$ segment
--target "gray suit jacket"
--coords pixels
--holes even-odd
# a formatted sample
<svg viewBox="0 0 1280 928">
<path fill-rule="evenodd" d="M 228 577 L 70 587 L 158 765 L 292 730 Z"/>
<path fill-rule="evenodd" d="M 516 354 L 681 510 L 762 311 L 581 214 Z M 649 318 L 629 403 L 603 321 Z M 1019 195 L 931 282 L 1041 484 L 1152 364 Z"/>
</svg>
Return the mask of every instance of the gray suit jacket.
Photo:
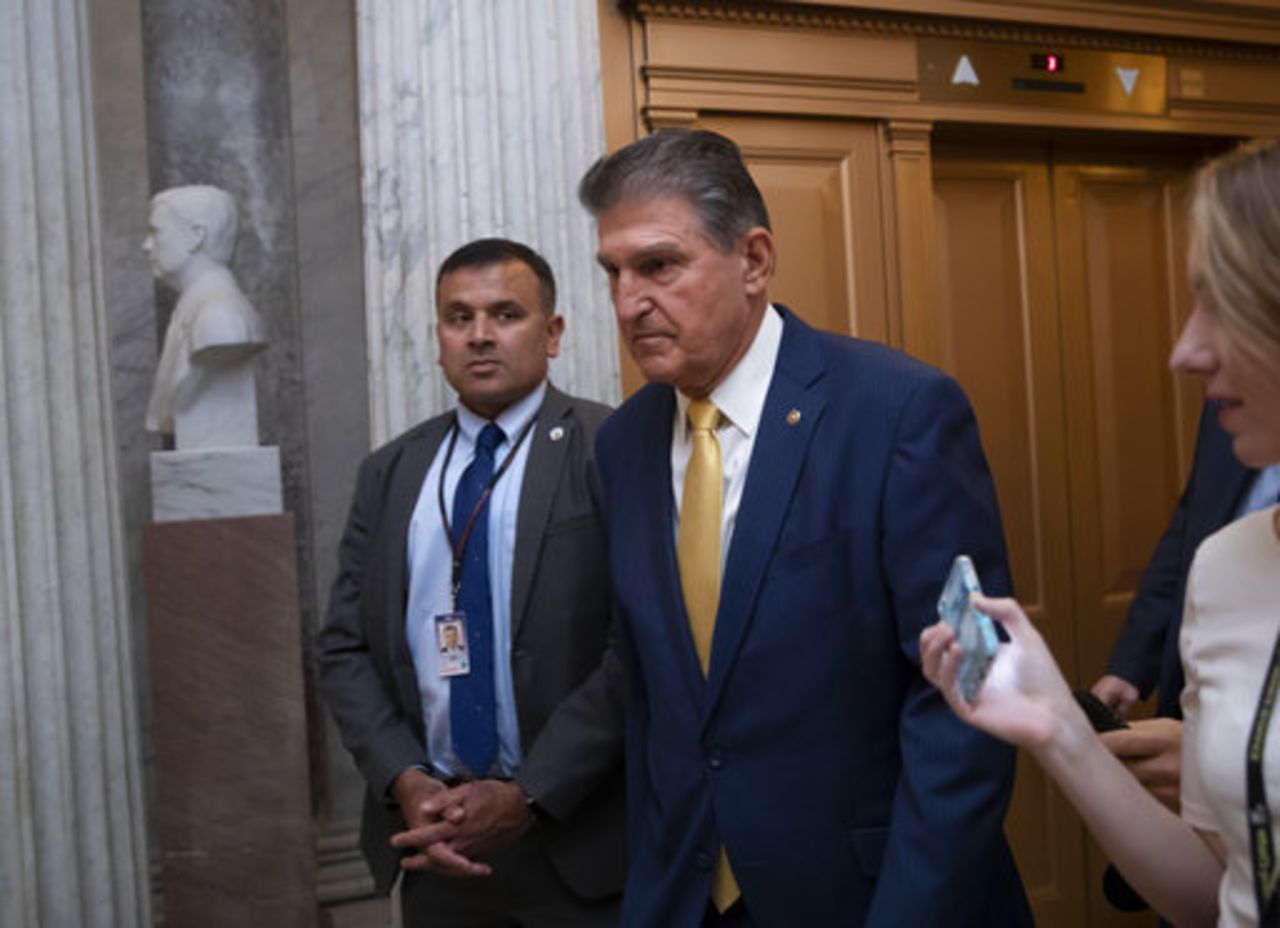
<svg viewBox="0 0 1280 928">
<path fill-rule="evenodd" d="M 611 588 L 593 448 L 596 430 L 609 411 L 605 406 L 565 395 L 550 385 L 533 432 L 520 498 L 512 582 L 512 667 L 524 759 L 515 779 L 546 814 L 535 828 L 565 882 L 583 898 L 599 898 L 620 892 L 625 872 L 624 812 L 621 770 L 622 722 L 615 662 L 602 662 L 611 628 Z M 409 523 L 426 473 L 453 419 L 451 412 L 425 422 L 372 453 L 361 465 L 354 499 L 339 550 L 339 573 L 333 585 L 326 623 L 316 642 L 320 689 L 367 784 L 361 844 L 380 891 L 388 891 L 397 874 L 399 853 L 389 846 L 390 836 L 406 826 L 388 788 L 403 769 L 426 762 L 426 741 L 415 671 L 404 633 L 404 611 L 407 599 L 406 544 Z"/>
</svg>

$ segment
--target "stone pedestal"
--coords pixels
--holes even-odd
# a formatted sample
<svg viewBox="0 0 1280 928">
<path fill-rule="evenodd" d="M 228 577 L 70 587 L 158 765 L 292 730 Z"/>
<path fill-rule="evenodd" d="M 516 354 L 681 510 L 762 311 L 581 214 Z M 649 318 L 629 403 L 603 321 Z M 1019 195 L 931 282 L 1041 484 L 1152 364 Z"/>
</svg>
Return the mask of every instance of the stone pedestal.
<svg viewBox="0 0 1280 928">
<path fill-rule="evenodd" d="M 153 519 L 158 522 L 280 514 L 282 510 L 282 491 L 279 449 L 275 447 L 239 447 L 153 452 L 151 456 Z"/>
<path fill-rule="evenodd" d="M 158 523 L 147 526 L 145 545 L 156 787 L 156 825 L 166 926 L 268 925 L 312 928 L 318 919 L 314 887 L 314 843 L 310 805 L 305 709 L 292 516 L 287 515 Z"/>
</svg>

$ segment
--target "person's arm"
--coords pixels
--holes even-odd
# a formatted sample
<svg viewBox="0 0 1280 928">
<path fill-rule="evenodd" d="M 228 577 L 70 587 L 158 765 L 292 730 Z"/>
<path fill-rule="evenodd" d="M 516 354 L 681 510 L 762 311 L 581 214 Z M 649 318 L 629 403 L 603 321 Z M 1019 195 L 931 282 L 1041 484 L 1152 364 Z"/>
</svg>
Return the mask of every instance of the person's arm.
<svg viewBox="0 0 1280 928">
<path fill-rule="evenodd" d="M 980 598 L 976 605 L 1004 625 L 1011 641 L 1001 647 L 986 681 L 971 705 L 956 692 L 955 679 L 961 652 L 949 627 L 939 622 L 921 634 L 921 652 L 926 676 L 938 687 L 960 719 L 1030 751 L 1068 797 L 1106 853 L 1129 882 L 1157 910 L 1178 925 L 1213 925 L 1217 916 L 1217 893 L 1224 866 L 1220 844 L 1214 836 L 1197 831 L 1154 799 L 1094 734 L 1043 640 L 1014 601 Z"/>
<path fill-rule="evenodd" d="M 448 876 L 486 876 L 490 868 L 465 857 L 447 844 L 453 833 L 449 829 L 433 834 L 431 842 L 418 843 L 424 827 L 441 823 L 423 807 L 445 787 L 421 769 L 427 750 L 391 694 L 374 657 L 374 647 L 361 615 L 362 597 L 373 552 L 375 528 L 383 509 L 389 450 L 370 456 L 361 464 L 356 490 L 339 548 L 339 571 L 332 586 L 326 623 L 316 640 L 319 687 L 343 738 L 372 794 L 389 807 L 398 808 L 412 837 L 392 844 L 398 848 L 417 847 L 420 852 L 402 859 L 404 869 L 435 871 Z M 383 652 L 391 651 L 388 642 L 381 642 Z"/>
<path fill-rule="evenodd" d="M 1147 697 L 1158 682 L 1167 633 L 1176 626 L 1181 609 L 1181 596 L 1184 566 L 1182 559 L 1190 485 L 1189 481 L 1148 563 L 1133 601 L 1113 646 L 1105 674 L 1090 687 L 1096 696 L 1125 718 L 1138 699 Z"/>
<path fill-rule="evenodd" d="M 1006 745 L 961 725 L 917 669 L 919 632 L 936 614 L 937 598 L 956 554 L 970 555 L 982 581 L 990 589 L 1007 591 L 1010 585 L 1002 530 L 993 487 L 969 405 L 960 388 L 950 379 L 932 373 L 916 390 L 902 414 L 883 497 L 883 562 L 902 654 L 912 665 L 912 679 L 900 712 L 899 733 L 902 768 L 892 808 L 888 838 L 867 926 L 935 925 L 976 926 L 986 923 L 993 897 L 1006 877 L 992 877 L 992 861 L 1007 860 L 1002 827 L 1013 784 L 1014 754 Z"/>
<path fill-rule="evenodd" d="M 1207 407 L 1201 417 L 1192 468 L 1168 523 L 1156 545 L 1114 644 L 1104 674 L 1091 687 L 1092 692 L 1124 718 L 1139 699 L 1148 697 L 1160 681 L 1162 665 L 1172 643 L 1167 641 L 1169 635 L 1175 633 L 1181 618 L 1186 565 L 1183 558 L 1187 548 L 1188 519 L 1201 477 L 1202 455 L 1212 443 L 1208 437 L 1217 427 Z"/>
<path fill-rule="evenodd" d="M 621 691 L 625 689 L 620 661 L 612 643 L 598 666 L 583 684 L 559 706 L 533 744 L 514 780 L 543 812 L 560 821 L 572 815 L 579 803 L 595 789 L 610 773 L 620 769 L 624 731 Z"/>
<path fill-rule="evenodd" d="M 391 786 L 400 774 L 424 762 L 427 752 L 379 673 L 361 611 L 367 570 L 374 554 L 370 549 L 383 501 L 385 455 L 375 454 L 362 463 L 347 522 L 339 547 L 339 569 L 332 586 L 325 625 L 316 639 L 318 687 L 339 728 L 342 740 L 374 795 L 393 805 Z"/>
<path fill-rule="evenodd" d="M 621 769 L 624 734 L 623 704 L 625 700 L 626 676 L 618 651 L 618 630 L 607 552 L 593 551 L 600 573 L 599 620 L 608 630 L 605 649 L 598 664 L 578 687 L 561 702 L 529 746 L 514 780 L 544 815 L 563 822 L 611 774 Z M 604 539 L 605 512 L 600 479 L 594 456 L 595 427 L 582 430 L 585 484 Z"/>
<path fill-rule="evenodd" d="M 1159 717 L 1134 721 L 1129 728 L 1104 733 L 1099 736 L 1103 743 L 1156 798 L 1176 814 L 1180 807 L 1180 781 L 1183 723 L 1178 719 Z"/>
</svg>

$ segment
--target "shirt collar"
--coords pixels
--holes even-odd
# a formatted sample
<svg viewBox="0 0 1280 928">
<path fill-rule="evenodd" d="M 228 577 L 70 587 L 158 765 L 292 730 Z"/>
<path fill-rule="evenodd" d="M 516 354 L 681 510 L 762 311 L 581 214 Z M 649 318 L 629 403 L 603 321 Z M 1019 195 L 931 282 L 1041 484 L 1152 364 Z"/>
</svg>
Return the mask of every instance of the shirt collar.
<svg viewBox="0 0 1280 928">
<path fill-rule="evenodd" d="M 502 429 L 505 443 L 512 441 L 536 414 L 544 401 L 548 382 L 544 379 L 537 387 L 502 411 L 493 421 Z M 474 445 L 480 430 L 490 421 L 480 416 L 459 402 L 456 411 L 456 419 L 461 436 L 467 442 Z"/>
<path fill-rule="evenodd" d="M 709 397 L 729 423 L 736 427 L 747 437 L 751 437 L 758 426 L 780 348 L 784 325 L 780 313 L 769 303 L 751 346 L 723 381 L 713 389 Z M 679 422 L 687 422 L 688 397 L 677 391 Z"/>
</svg>

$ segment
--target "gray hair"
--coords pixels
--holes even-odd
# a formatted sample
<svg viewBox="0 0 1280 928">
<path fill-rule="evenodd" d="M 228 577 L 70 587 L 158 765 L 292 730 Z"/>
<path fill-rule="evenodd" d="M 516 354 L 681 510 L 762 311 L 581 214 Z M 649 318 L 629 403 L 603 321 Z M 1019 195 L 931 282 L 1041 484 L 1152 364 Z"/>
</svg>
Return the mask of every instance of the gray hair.
<svg viewBox="0 0 1280 928">
<path fill-rule="evenodd" d="M 723 251 L 730 251 L 745 233 L 756 226 L 772 229 L 762 195 L 747 170 L 736 143 L 725 137 L 707 130 L 666 129 L 646 136 L 599 160 L 586 172 L 579 185 L 579 200 L 595 217 L 627 199 L 678 196 L 688 202 L 698 216 L 703 233 Z"/>
<path fill-rule="evenodd" d="M 1197 176 L 1191 210 L 1192 234 L 1202 260 L 1204 282 L 1230 342 L 1280 377 L 1280 143 L 1273 139 L 1248 142 L 1203 166 Z"/>
<path fill-rule="evenodd" d="M 232 195 L 217 187 L 206 185 L 191 185 L 167 189 L 156 194 L 151 201 L 152 208 L 163 204 L 183 222 L 190 226 L 198 226 L 206 232 L 202 248 L 206 255 L 224 264 L 230 261 L 238 231 L 238 223 L 236 202 Z"/>
</svg>

